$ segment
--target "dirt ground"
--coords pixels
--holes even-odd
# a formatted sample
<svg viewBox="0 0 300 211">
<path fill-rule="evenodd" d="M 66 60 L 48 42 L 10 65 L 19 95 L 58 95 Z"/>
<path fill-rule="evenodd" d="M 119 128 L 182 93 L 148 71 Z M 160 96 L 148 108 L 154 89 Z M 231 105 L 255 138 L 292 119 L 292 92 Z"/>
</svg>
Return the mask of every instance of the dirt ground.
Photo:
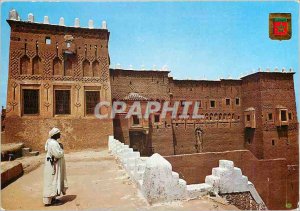
<svg viewBox="0 0 300 211">
<path fill-rule="evenodd" d="M 33 158 L 22 158 L 23 165 L 27 165 L 27 169 L 32 169 L 13 183 L 1 190 L 1 204 L 3 209 L 10 210 L 77 210 L 103 208 L 111 210 L 176 210 L 236 210 L 237 208 L 231 205 L 227 205 L 223 199 L 205 197 L 200 199 L 188 201 L 154 205 L 150 206 L 129 178 L 125 171 L 119 166 L 114 158 L 108 154 L 107 150 L 103 149 L 102 150 L 75 152 L 70 153 L 65 155 L 67 167 L 67 175 L 69 188 L 66 195 L 59 197 L 62 201 L 64 205 L 45 207 L 42 202 L 43 176 L 43 162 L 41 162 L 43 155 Z M 32 168 L 30 164 L 35 167 Z"/>
</svg>

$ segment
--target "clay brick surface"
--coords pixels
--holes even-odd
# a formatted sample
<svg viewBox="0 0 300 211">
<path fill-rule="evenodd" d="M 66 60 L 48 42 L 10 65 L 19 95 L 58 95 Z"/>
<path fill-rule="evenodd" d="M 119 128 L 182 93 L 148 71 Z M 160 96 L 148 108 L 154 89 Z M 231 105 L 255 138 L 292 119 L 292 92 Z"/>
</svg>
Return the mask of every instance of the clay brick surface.
<svg viewBox="0 0 300 211">
<path fill-rule="evenodd" d="M 22 176 L 23 172 L 23 168 L 21 163 L 17 161 L 9 161 L 7 162 L 1 162 L 1 188 L 5 187 L 6 186 L 21 176 Z"/>
<path fill-rule="evenodd" d="M 292 204 L 295 209 L 297 206 L 297 201 L 299 196 L 298 189 L 298 172 L 295 170 L 291 170 L 287 163 L 287 159 L 274 159 L 258 160 L 249 150 L 239 150 L 235 151 L 218 152 L 206 153 L 198 153 L 187 155 L 166 156 L 165 158 L 171 163 L 174 171 L 178 172 L 181 177 L 186 180 L 188 184 L 204 183 L 206 176 L 211 174 L 211 169 L 218 166 L 219 159 L 233 160 L 235 166 L 240 167 L 244 175 L 246 175 L 253 184 L 269 209 L 286 209 L 286 201 Z M 294 169 L 298 169 L 298 166 L 294 166 Z"/>
</svg>

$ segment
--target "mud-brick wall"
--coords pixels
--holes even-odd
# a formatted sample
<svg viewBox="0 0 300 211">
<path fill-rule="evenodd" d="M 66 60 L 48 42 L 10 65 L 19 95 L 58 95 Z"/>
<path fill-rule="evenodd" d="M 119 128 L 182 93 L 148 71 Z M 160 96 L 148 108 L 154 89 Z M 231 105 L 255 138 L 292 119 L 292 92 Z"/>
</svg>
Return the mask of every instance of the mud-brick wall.
<svg viewBox="0 0 300 211">
<path fill-rule="evenodd" d="M 253 133 L 253 138 L 250 144 L 246 143 L 246 148 L 253 152 L 257 158 L 266 159 L 272 159 L 280 157 L 286 158 L 289 165 L 298 165 L 299 156 L 298 149 L 299 149 L 298 132 L 299 127 L 298 124 L 296 106 L 293 73 L 291 72 L 286 73 L 278 72 L 262 72 L 250 75 L 243 78 L 242 89 L 243 89 L 242 96 L 243 105 L 244 109 L 251 107 L 255 109 L 256 123 L 256 128 L 252 129 Z M 278 114 L 278 108 L 287 108 L 289 125 L 281 128 L 275 123 L 279 117 Z M 250 137 L 245 136 L 245 140 Z M 271 114 L 272 118 L 269 117 Z"/>
<path fill-rule="evenodd" d="M 262 108 L 263 124 L 264 158 L 275 158 L 279 155 L 285 155 L 282 157 L 285 157 L 291 165 L 299 163 L 299 158 L 298 154 L 299 150 L 298 131 L 298 124 L 296 106 L 295 94 L 293 77 L 293 73 L 276 73 L 274 74 L 262 74 L 260 79 L 261 87 Z M 290 117 L 289 121 L 289 125 L 286 127 L 277 127 L 275 123 L 277 116 L 276 107 L 284 107 L 288 109 L 287 112 Z M 273 114 L 274 118 L 272 120 L 268 120 L 268 114 Z M 274 144 L 275 145 L 271 144 L 273 139 Z"/>
<path fill-rule="evenodd" d="M 205 121 L 198 123 L 191 121 L 181 121 L 181 123 L 173 123 L 173 128 L 175 141 L 176 145 L 176 154 L 185 154 L 196 153 L 197 151 L 195 146 L 196 142 L 195 129 L 197 128 L 201 128 L 203 132 L 201 139 L 203 144 L 203 152 L 215 152 L 229 150 L 235 150 L 244 148 L 244 136 L 243 132 L 244 130 L 242 122 L 236 120 L 234 121 L 228 120 Z"/>
<path fill-rule="evenodd" d="M 297 208 L 297 201 L 299 196 L 298 189 L 299 180 L 297 176 L 297 171 L 288 171 L 288 168 L 286 159 L 280 159 L 258 160 L 249 150 L 235 150 L 237 151 L 232 151 L 209 153 L 199 153 L 187 155 L 166 156 L 165 158 L 172 164 L 173 170 L 179 173 L 182 178 L 186 180 L 188 184 L 203 183 L 206 176 L 211 174 L 212 168 L 217 167 L 220 159 L 232 160 L 237 167 L 241 168 L 243 175 L 247 176 L 251 182 L 252 182 L 269 209 L 286 209 L 286 203 L 288 202 L 292 204 L 292 208 Z M 298 165 L 293 168 L 298 169 Z M 294 188 L 290 188 L 292 184 Z"/>
<path fill-rule="evenodd" d="M 153 149 L 154 153 L 158 153 L 162 155 L 174 155 L 173 139 L 172 128 L 170 127 L 168 127 L 154 128 L 156 127 L 152 128 L 150 133 L 152 144 Z"/>
<path fill-rule="evenodd" d="M 169 100 L 168 71 L 146 71 L 130 70 L 114 69 L 110 69 L 110 82 L 112 91 L 111 96 L 112 94 L 112 99 L 120 100 L 125 98 L 129 93 L 137 93 L 142 96 L 147 98 L 149 100 L 162 100 L 160 99 Z"/>
<path fill-rule="evenodd" d="M 119 114 L 115 116 L 117 117 L 113 119 L 113 124 L 114 138 L 115 138 L 121 142 L 126 144 L 129 145 L 130 145 L 129 130 L 129 121 L 126 117 L 125 119 L 125 114 Z"/>
<path fill-rule="evenodd" d="M 65 150 L 77 150 L 86 149 L 90 148 L 93 149 L 101 147 L 107 147 L 108 136 L 113 134 L 112 120 L 106 120 L 82 118 L 54 118 L 56 117 L 48 118 L 20 117 L 14 116 L 16 117 L 7 117 L 7 126 L 5 133 L 7 137 L 5 141 L 8 143 L 19 142 L 23 142 L 25 146 L 37 150 L 43 151 L 44 149 L 45 143 L 48 138 L 48 134 L 49 130 L 53 127 L 58 127 L 61 131 L 61 141 L 64 145 Z"/>
</svg>

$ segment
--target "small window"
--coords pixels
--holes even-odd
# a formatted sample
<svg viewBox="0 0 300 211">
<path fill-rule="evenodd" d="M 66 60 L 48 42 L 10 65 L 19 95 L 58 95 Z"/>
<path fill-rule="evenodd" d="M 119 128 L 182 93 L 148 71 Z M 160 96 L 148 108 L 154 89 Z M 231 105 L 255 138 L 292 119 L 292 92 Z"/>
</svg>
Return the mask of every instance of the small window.
<svg viewBox="0 0 300 211">
<path fill-rule="evenodd" d="M 268 119 L 269 121 L 273 120 L 273 114 L 271 113 L 268 114 Z"/>
<path fill-rule="evenodd" d="M 250 121 L 250 115 L 246 115 L 248 116 L 246 117 L 248 122 Z"/>
<path fill-rule="evenodd" d="M 202 103 L 200 99 L 198 102 L 199 107 L 201 108 L 202 107 Z"/>
<path fill-rule="evenodd" d="M 288 116 L 289 116 L 289 120 L 292 120 L 292 113 L 289 113 Z"/>
<path fill-rule="evenodd" d="M 51 43 L 51 38 L 50 37 L 46 37 L 45 39 L 45 43 L 48 45 L 52 44 Z"/>
<path fill-rule="evenodd" d="M 185 103 L 185 101 L 181 101 L 181 107 L 184 107 Z"/>
<path fill-rule="evenodd" d="M 70 90 L 55 90 L 55 114 L 70 114 Z"/>
<path fill-rule="evenodd" d="M 23 92 L 23 114 L 38 114 L 39 112 L 39 90 L 37 89 L 24 89 Z"/>
<path fill-rule="evenodd" d="M 285 114 L 287 114 L 286 110 L 281 110 L 281 121 L 287 121 L 287 115 Z"/>
<path fill-rule="evenodd" d="M 236 98 L 236 105 L 240 105 L 240 99 L 238 98 Z"/>
<path fill-rule="evenodd" d="M 275 140 L 272 140 L 272 144 L 274 147 L 275 143 Z"/>
<path fill-rule="evenodd" d="M 227 106 L 230 105 L 230 99 L 227 98 L 226 100 L 226 104 Z"/>
<path fill-rule="evenodd" d="M 139 125 L 139 119 L 137 115 L 133 115 L 132 118 L 133 116 L 133 125 Z"/>
<path fill-rule="evenodd" d="M 70 48 L 71 47 L 71 43 L 69 42 L 66 43 L 67 48 Z"/>
<path fill-rule="evenodd" d="M 100 92 L 98 91 L 88 91 L 84 92 L 86 93 L 86 114 L 94 114 L 94 110 L 96 106 L 99 102 L 100 98 Z"/>
<path fill-rule="evenodd" d="M 160 115 L 158 114 L 159 115 L 155 115 L 154 118 L 154 122 L 157 123 L 160 121 Z"/>
<path fill-rule="evenodd" d="M 216 103 L 215 100 L 211 100 L 210 102 L 210 106 L 211 108 L 215 108 L 216 107 Z"/>
</svg>

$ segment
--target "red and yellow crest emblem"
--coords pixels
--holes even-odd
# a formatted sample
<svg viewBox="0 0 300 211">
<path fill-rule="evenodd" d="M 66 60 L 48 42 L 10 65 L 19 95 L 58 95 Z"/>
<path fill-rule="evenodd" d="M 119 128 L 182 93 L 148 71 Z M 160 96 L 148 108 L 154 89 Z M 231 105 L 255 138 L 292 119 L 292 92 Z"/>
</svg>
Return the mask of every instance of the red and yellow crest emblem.
<svg viewBox="0 0 300 211">
<path fill-rule="evenodd" d="M 270 13 L 269 16 L 269 37 L 274 40 L 287 40 L 291 39 L 292 35 L 291 14 L 289 13 Z"/>
</svg>

